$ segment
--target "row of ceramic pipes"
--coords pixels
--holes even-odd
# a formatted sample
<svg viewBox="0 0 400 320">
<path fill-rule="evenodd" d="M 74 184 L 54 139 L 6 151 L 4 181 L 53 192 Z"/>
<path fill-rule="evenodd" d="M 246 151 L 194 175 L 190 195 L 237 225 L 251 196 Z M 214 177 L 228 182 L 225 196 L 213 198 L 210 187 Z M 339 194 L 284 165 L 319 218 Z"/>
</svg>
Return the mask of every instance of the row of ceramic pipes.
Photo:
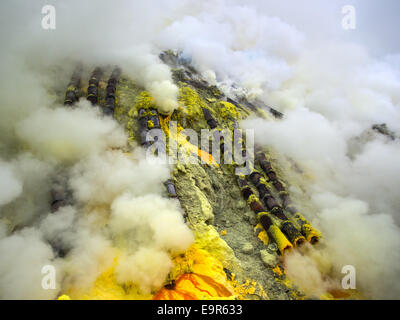
<svg viewBox="0 0 400 320">
<path fill-rule="evenodd" d="M 142 147 L 147 148 L 151 147 L 151 143 L 148 139 L 148 134 L 151 129 L 161 129 L 161 126 L 160 122 L 159 115 L 156 109 L 150 108 L 147 110 L 141 107 L 138 111 L 139 135 L 139 141 Z M 169 179 L 163 183 L 165 184 L 168 196 L 172 198 L 176 198 L 177 196 L 176 190 L 172 179 Z M 154 137 L 155 140 L 158 137 Z"/>
<path fill-rule="evenodd" d="M 120 68 L 116 67 L 112 72 L 107 84 L 106 91 L 105 102 L 105 106 L 103 110 L 104 114 L 108 115 L 113 116 L 115 107 L 115 100 L 116 88 L 121 72 Z M 71 106 L 75 104 L 79 100 L 79 96 L 78 92 L 80 87 L 81 81 L 82 67 L 80 64 L 75 70 L 72 76 L 66 92 L 64 103 L 65 106 Z M 96 67 L 92 73 L 89 81 L 89 85 L 87 91 L 87 100 L 91 102 L 93 106 L 96 105 L 98 101 L 98 88 L 100 79 L 103 74 L 103 70 L 99 67 Z"/>
<path fill-rule="evenodd" d="M 279 204 L 271 193 L 265 180 L 257 169 L 252 171 L 248 178 L 256 187 L 266 209 L 253 192 L 246 180 L 245 176 L 238 176 L 238 181 L 242 194 L 248 203 L 253 212 L 257 214 L 258 220 L 270 237 L 276 243 L 281 254 L 286 250 L 292 247 L 292 245 L 299 246 L 307 240 L 303 234 L 301 226 L 309 223 L 297 212 L 295 207 L 291 203 L 290 198 L 283 185 L 278 179 L 276 174 L 262 152 L 258 152 L 257 159 L 260 163 L 260 165 L 267 177 L 279 194 L 285 209 L 289 211 L 292 215 L 297 216 L 295 223 L 288 218 Z M 203 108 L 203 113 L 208 125 L 212 130 L 218 126 L 209 109 Z M 220 141 L 220 150 L 223 155 L 225 151 L 225 145 L 222 139 Z M 319 239 L 315 231 L 315 235 L 311 238 L 310 243 L 316 243 Z M 242 148 L 242 155 L 246 156 L 246 150 Z"/>
</svg>

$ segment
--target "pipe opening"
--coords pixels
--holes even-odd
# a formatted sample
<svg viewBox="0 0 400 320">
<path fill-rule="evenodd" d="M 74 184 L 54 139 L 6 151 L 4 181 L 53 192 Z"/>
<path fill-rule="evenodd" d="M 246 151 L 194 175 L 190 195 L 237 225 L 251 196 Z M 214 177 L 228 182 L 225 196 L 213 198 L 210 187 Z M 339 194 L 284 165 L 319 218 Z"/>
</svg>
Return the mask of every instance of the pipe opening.
<svg viewBox="0 0 400 320">
<path fill-rule="evenodd" d="M 289 252 L 293 247 L 289 245 L 287 245 L 282 249 L 281 253 L 282 257 L 286 252 Z"/>
<path fill-rule="evenodd" d="M 306 240 L 305 242 L 305 238 L 300 238 L 295 241 L 295 246 L 297 247 L 302 245 L 305 244 Z"/>
</svg>

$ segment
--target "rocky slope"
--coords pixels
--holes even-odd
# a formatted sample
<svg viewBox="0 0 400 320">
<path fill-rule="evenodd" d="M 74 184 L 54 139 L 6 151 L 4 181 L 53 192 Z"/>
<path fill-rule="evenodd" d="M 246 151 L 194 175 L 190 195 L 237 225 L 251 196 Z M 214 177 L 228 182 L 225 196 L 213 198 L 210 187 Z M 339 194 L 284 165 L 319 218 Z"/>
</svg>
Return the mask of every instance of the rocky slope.
<svg viewBox="0 0 400 320">
<path fill-rule="evenodd" d="M 130 285 L 117 283 L 111 269 L 97 279 L 92 289 L 84 293 L 70 290 L 60 298 L 100 298 L 211 299 L 219 298 L 240 299 L 299 299 L 310 298 L 286 278 L 284 260 L 285 250 L 298 250 L 305 242 L 314 244 L 319 241 L 321 234 L 313 228 L 300 212 L 306 213 L 313 210 L 308 204 L 307 197 L 302 188 L 302 180 L 308 178 L 293 161 L 278 154 L 271 147 L 256 148 L 256 153 L 261 157 L 250 170 L 251 176 L 239 176 L 235 173 L 238 163 L 214 163 L 210 150 L 200 150 L 180 135 L 182 129 L 194 129 L 200 138 L 202 129 L 227 130 L 231 132 L 240 126 L 240 121 L 249 117 L 261 117 L 271 121 L 278 121 L 284 115 L 258 101 L 249 102 L 243 95 L 227 96 L 216 86 L 210 84 L 186 61 L 177 53 L 168 50 L 160 55 L 161 60 L 172 68 L 174 82 L 179 88 L 179 107 L 169 116 L 158 114 L 154 99 L 145 90 L 118 68 L 93 69 L 89 80 L 84 75 L 89 72 L 78 67 L 72 78 L 65 97 L 57 91 L 60 102 L 64 98 L 65 107 L 71 107 L 76 100 L 85 98 L 101 108 L 106 116 L 112 116 L 124 127 L 129 137 L 129 144 L 124 151 L 129 153 L 134 148 L 150 148 L 151 144 L 142 137 L 149 129 L 162 129 L 165 135 L 167 152 L 171 151 L 171 142 L 177 143 L 193 163 L 178 161 L 171 165 L 171 178 L 166 184 L 164 197 L 177 197 L 183 210 L 186 222 L 195 235 L 195 242 L 184 254 L 173 255 L 174 267 L 158 292 L 144 295 Z M 320 297 L 329 298 L 348 296 L 331 291 Z M 177 123 L 176 133 L 171 132 L 171 123 Z M 272 230 L 275 225 L 277 232 Z"/>
</svg>

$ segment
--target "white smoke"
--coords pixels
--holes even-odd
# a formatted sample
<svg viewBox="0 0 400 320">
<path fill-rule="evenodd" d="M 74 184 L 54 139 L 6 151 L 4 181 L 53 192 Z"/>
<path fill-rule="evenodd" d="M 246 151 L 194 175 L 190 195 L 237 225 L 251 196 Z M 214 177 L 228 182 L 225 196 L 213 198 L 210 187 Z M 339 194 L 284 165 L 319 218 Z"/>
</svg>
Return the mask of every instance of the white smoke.
<svg viewBox="0 0 400 320">
<path fill-rule="evenodd" d="M 0 253 L 4 258 L 0 264 L 0 272 L 1 276 L 0 281 L 0 299 L 55 299 L 57 290 L 45 290 L 40 286 L 43 278 L 42 269 L 45 265 L 54 265 L 53 258 L 53 253 L 51 247 L 42 240 L 40 232 L 32 228 L 26 228 L 19 232 L 13 234 L 0 240 Z"/>
<path fill-rule="evenodd" d="M 228 2 L 221 1 L 214 3 L 205 2 L 200 13 L 195 16 L 188 15 L 174 21 L 170 26 L 166 27 L 160 35 L 159 42 L 166 47 L 171 47 L 183 50 L 183 53 L 192 58 L 193 64 L 203 73 L 207 73 L 211 69 L 217 72 L 217 80 L 224 84 L 231 84 L 237 82 L 246 88 L 251 96 L 258 96 L 262 94 L 263 90 L 279 88 L 282 82 L 288 79 L 292 73 L 291 68 L 286 59 L 291 60 L 296 58 L 303 43 L 303 35 L 293 28 L 276 17 L 269 17 L 259 13 L 253 8 L 245 6 L 230 6 L 227 11 Z"/>
<path fill-rule="evenodd" d="M 11 166 L 6 163 L 0 162 L 0 191 L 1 189 L 0 198 L 0 206 L 4 205 L 10 202 L 20 195 L 22 191 L 22 184 L 17 178 Z"/>
<path fill-rule="evenodd" d="M 147 46 L 141 45 L 143 46 L 138 46 L 126 52 L 122 60 L 128 61 L 125 65 L 125 70 L 129 70 L 129 73 L 138 83 L 146 88 L 155 100 L 159 112 L 164 115 L 170 115 L 178 106 L 177 97 L 178 99 L 178 88 L 172 81 L 170 68 L 166 64 L 162 63 L 158 56 L 151 53 L 151 49 Z"/>
<path fill-rule="evenodd" d="M 169 178 L 169 169 L 165 166 L 159 166 L 146 159 L 144 151 L 136 150 L 132 154 L 126 155 L 117 151 L 108 151 L 101 155 L 95 154 L 90 157 L 86 160 L 76 164 L 72 171 L 71 185 L 75 191 L 74 195 L 79 201 L 93 205 L 110 204 L 119 196 L 126 192 L 130 193 L 137 196 L 151 193 L 160 195 L 164 187 L 161 183 Z"/>
<path fill-rule="evenodd" d="M 183 222 L 182 212 L 179 206 L 179 202 L 173 200 L 162 198 L 154 194 L 149 194 L 139 197 L 133 197 L 129 194 L 124 194 L 113 202 L 111 209 L 110 228 L 117 233 L 124 233 L 146 228 L 149 232 L 145 235 L 140 235 L 137 240 L 158 249 L 162 249 L 175 252 L 182 252 L 193 240 L 193 236 L 189 230 Z M 134 244 L 130 244 L 131 249 Z"/>
<path fill-rule="evenodd" d="M 316 224 L 323 230 L 325 249 L 329 254 L 337 276 L 344 265 L 350 264 L 355 266 L 358 273 L 357 283 L 367 297 L 385 298 L 397 298 L 400 292 L 400 285 L 396 280 L 400 274 L 399 265 L 400 257 L 397 253 L 400 248 L 399 210 L 400 204 L 395 191 L 399 189 L 400 159 L 400 146 L 398 138 L 394 140 L 372 130 L 372 125 L 385 123 L 395 136 L 399 133 L 400 112 L 399 107 L 400 72 L 389 58 L 378 60 L 369 56 L 365 48 L 357 45 L 332 43 L 305 51 L 296 64 L 293 77 L 267 98 L 286 112 L 283 121 L 248 120 L 243 123 L 243 127 L 256 129 L 256 143 L 270 146 L 279 152 L 295 160 L 311 179 L 302 179 L 307 189 L 306 196 L 311 198 L 317 209 L 308 213 Z M 301 283 L 300 269 L 289 263 L 289 274 Z M 335 200 L 327 201 L 326 193 Z M 361 138 L 368 132 L 368 139 Z M 339 55 L 344 49 L 347 55 Z"/>
<path fill-rule="evenodd" d="M 110 147 L 123 147 L 125 143 L 125 136 L 122 128 L 118 127 L 118 124 L 107 117 L 100 117 L 100 110 L 92 107 L 88 101 L 83 101 L 78 104 L 78 109 L 73 109 L 59 108 L 50 110 L 48 109 L 41 109 L 36 112 L 19 123 L 16 127 L 16 131 L 21 140 L 29 146 L 31 150 L 49 158 L 54 158 L 61 161 L 71 161 L 79 159 L 96 151 L 103 151 Z M 86 129 L 90 126 L 90 130 Z"/>
<path fill-rule="evenodd" d="M 141 291 L 147 294 L 150 293 L 151 289 L 155 289 L 160 288 L 173 265 L 169 255 L 164 251 L 151 248 L 142 247 L 132 255 L 123 255 L 117 268 L 116 271 L 117 280 L 123 283 L 130 282 L 139 283 Z"/>
</svg>

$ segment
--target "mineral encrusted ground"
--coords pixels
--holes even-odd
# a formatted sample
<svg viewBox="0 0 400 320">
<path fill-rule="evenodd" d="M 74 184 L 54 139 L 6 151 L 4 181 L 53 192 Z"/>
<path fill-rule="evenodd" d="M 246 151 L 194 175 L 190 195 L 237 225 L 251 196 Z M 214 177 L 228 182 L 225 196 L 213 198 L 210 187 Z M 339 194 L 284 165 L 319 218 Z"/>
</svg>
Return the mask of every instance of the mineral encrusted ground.
<svg viewBox="0 0 400 320">
<path fill-rule="evenodd" d="M 234 164 L 223 164 L 219 166 L 204 164 L 183 164 L 178 161 L 173 167 L 170 180 L 166 186 L 165 196 L 171 196 L 171 184 L 175 189 L 172 195 L 178 198 L 189 226 L 196 234 L 196 243 L 222 263 L 228 280 L 234 275 L 239 284 L 254 282 L 261 286 L 264 294 L 248 293 L 242 298 L 253 299 L 298 299 L 305 296 L 284 280 L 284 275 L 276 272 L 280 260 L 278 248 L 273 242 L 266 243 L 262 236 L 263 230 L 258 223 L 256 215 L 243 197 L 238 182 Z M 272 120 L 283 116 L 279 112 L 260 103 L 251 103 L 242 97 L 227 97 L 215 86 L 208 84 L 193 67 L 179 60 L 179 56 L 171 52 L 166 52 L 161 55 L 162 60 L 171 66 L 174 82 L 179 88 L 179 107 L 168 120 L 177 122 L 179 127 L 193 129 L 200 135 L 200 130 L 208 128 L 220 130 L 227 129 L 231 131 L 239 126 L 241 120 L 253 115 Z M 140 118 L 157 108 L 153 97 L 122 71 L 110 67 L 101 69 L 102 73 L 91 71 L 95 78 L 96 92 L 96 99 L 92 99 L 107 115 L 111 115 L 125 128 L 128 135 L 130 147 L 140 147 Z M 273 150 L 264 149 L 267 159 L 274 169 L 274 177 L 280 177 L 278 190 L 286 184 L 284 180 L 289 179 L 293 188 L 298 191 L 293 194 L 291 198 L 295 203 L 304 203 L 300 185 L 302 174 L 292 162 L 275 154 Z M 74 100 L 89 96 L 93 90 L 86 85 L 79 87 L 78 82 L 86 83 L 81 68 L 73 74 L 69 93 L 73 88 Z M 110 110 L 108 99 L 110 95 L 110 82 L 113 78 L 112 89 L 113 106 Z M 249 187 L 255 195 L 260 191 L 249 182 Z M 279 193 L 271 188 L 271 197 L 279 198 Z M 147 117 L 146 127 L 154 125 L 154 121 Z M 255 169 L 261 173 L 263 168 L 257 163 Z M 174 280 L 169 278 L 166 284 L 169 288 Z M 167 141 L 172 138 L 166 131 Z M 300 210 L 307 209 L 299 205 Z M 73 104 L 68 101 L 68 106 Z"/>
</svg>

